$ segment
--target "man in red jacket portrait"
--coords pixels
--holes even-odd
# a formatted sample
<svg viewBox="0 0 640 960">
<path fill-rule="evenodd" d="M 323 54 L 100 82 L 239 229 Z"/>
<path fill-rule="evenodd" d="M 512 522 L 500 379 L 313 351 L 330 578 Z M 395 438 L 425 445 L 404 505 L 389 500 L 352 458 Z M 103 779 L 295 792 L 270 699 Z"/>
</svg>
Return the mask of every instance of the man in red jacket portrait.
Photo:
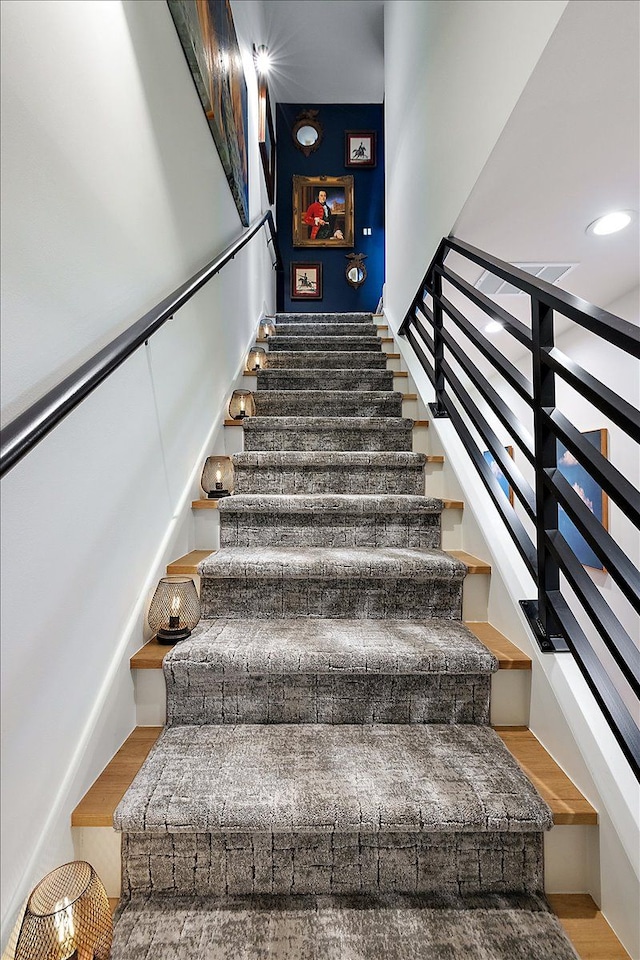
<svg viewBox="0 0 640 960">
<path fill-rule="evenodd" d="M 311 227 L 309 238 L 313 240 L 318 239 L 329 239 L 332 233 L 331 222 L 331 210 L 327 202 L 327 194 L 325 190 L 319 190 L 318 199 L 309 206 L 304 216 L 304 223 Z"/>
</svg>

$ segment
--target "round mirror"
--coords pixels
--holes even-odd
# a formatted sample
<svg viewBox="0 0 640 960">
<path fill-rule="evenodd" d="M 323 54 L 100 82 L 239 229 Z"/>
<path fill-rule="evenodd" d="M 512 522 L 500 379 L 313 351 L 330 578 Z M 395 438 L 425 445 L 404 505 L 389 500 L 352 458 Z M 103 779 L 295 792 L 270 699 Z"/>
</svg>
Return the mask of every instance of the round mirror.
<svg viewBox="0 0 640 960">
<path fill-rule="evenodd" d="M 292 129 L 292 136 L 296 147 L 300 150 L 307 156 L 318 149 L 323 137 L 323 127 L 317 119 L 318 110 L 305 110 L 299 114 Z"/>
<path fill-rule="evenodd" d="M 367 256 L 364 254 L 352 253 L 347 255 L 348 263 L 345 272 L 345 276 L 347 281 L 352 287 L 357 288 L 364 283 L 367 276 L 367 271 L 363 261 Z"/>
<path fill-rule="evenodd" d="M 308 147 L 314 145 L 319 135 L 317 130 L 313 127 L 307 124 L 298 129 L 296 135 L 297 140 L 300 145 Z"/>
</svg>

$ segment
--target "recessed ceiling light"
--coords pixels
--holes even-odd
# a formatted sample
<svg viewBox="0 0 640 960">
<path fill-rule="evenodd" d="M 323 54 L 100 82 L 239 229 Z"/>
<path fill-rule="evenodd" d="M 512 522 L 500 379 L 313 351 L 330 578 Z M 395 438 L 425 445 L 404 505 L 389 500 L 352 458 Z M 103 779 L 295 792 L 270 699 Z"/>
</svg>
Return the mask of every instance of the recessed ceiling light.
<svg viewBox="0 0 640 960">
<path fill-rule="evenodd" d="M 484 328 L 485 332 L 491 334 L 499 332 L 503 329 L 503 325 L 497 321 L 491 321 Z"/>
<path fill-rule="evenodd" d="M 602 236 L 617 232 L 629 225 L 632 219 L 632 213 L 629 211 L 615 211 L 601 217 L 592 222 L 587 228 L 587 232 L 594 234 L 598 236 Z"/>
<path fill-rule="evenodd" d="M 261 45 L 254 51 L 254 58 L 256 69 L 259 74 L 264 75 L 268 73 L 271 65 L 271 59 L 267 48 L 265 45 Z"/>
</svg>

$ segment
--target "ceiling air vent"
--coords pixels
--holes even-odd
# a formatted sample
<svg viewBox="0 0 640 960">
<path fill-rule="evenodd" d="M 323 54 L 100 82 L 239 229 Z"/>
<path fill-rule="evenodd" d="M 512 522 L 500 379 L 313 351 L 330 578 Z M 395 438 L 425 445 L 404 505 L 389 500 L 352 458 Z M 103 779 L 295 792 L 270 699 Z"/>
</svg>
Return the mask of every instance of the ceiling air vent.
<svg viewBox="0 0 640 960">
<path fill-rule="evenodd" d="M 516 263 L 512 265 L 536 277 L 549 283 L 555 283 L 575 267 L 576 263 Z M 488 271 L 484 271 L 473 286 L 488 296 L 523 295 L 523 291 L 508 282 L 501 279 Z"/>
</svg>

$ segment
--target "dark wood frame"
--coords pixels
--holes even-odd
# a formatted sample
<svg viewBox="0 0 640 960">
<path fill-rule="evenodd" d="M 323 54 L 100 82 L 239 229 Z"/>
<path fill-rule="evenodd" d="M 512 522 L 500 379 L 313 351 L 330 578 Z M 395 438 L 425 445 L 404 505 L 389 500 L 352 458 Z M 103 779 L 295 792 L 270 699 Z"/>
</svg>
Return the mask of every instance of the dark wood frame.
<svg viewBox="0 0 640 960">
<path fill-rule="evenodd" d="M 290 267 L 290 293 L 291 299 L 304 300 L 321 300 L 323 296 L 322 285 L 322 264 L 318 262 L 314 263 L 302 262 L 291 262 Z M 317 291 L 309 294 L 296 292 L 295 283 L 295 271 L 300 268 L 304 268 L 305 270 L 314 269 L 317 271 Z"/>
<path fill-rule="evenodd" d="M 354 180 L 352 175 L 334 177 L 330 176 L 320 176 L 310 177 L 294 175 L 292 204 L 293 212 L 292 238 L 294 247 L 313 247 L 352 248 L 354 244 Z M 344 239 L 310 239 L 310 229 L 303 219 L 308 207 L 321 189 L 331 190 L 331 188 L 340 188 L 344 190 L 345 207 Z"/>
<path fill-rule="evenodd" d="M 268 86 L 266 78 L 258 77 L 258 133 L 259 147 L 268 199 L 271 206 L 274 202 L 275 196 L 275 179 L 276 145 L 275 133 Z"/>
<path fill-rule="evenodd" d="M 345 131 L 345 167 L 366 167 L 371 168 L 376 166 L 376 132 L 370 130 L 366 131 Z M 369 159 L 365 160 L 357 160 L 352 159 L 350 151 L 350 138 L 369 138 L 371 142 L 371 155 Z"/>
</svg>

